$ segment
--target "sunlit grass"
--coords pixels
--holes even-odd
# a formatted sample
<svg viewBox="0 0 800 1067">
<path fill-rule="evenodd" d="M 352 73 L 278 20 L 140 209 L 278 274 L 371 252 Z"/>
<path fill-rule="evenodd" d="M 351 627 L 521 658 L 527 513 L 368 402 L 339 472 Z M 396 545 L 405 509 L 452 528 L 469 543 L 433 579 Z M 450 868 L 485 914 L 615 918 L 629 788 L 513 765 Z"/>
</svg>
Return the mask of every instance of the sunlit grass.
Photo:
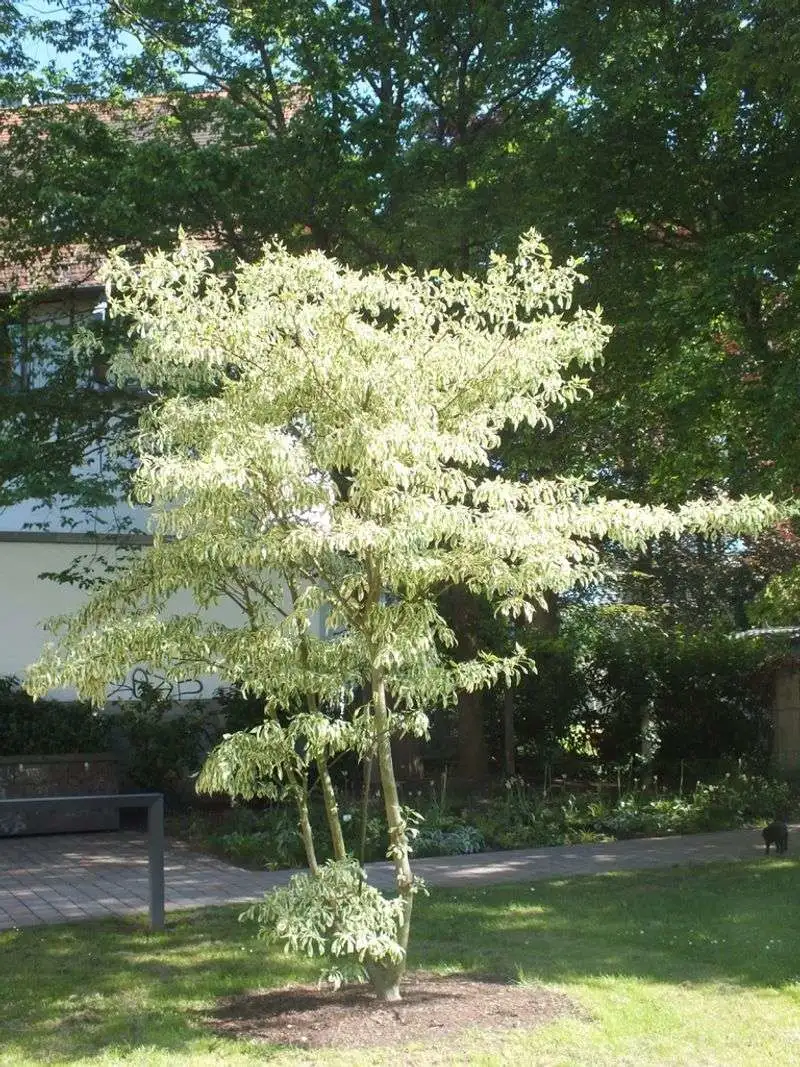
<svg viewBox="0 0 800 1067">
<path fill-rule="evenodd" d="M 442 972 L 488 974 L 563 990 L 581 1011 L 581 1018 L 563 1019 L 531 1032 L 468 1032 L 439 1046 L 415 1046 L 403 1053 L 403 1063 L 571 1064 L 800 1064 L 800 863 L 782 860 L 645 872 L 628 872 L 464 891 L 435 891 L 417 904 L 411 966 Z M 172 915 L 165 933 L 148 933 L 143 920 L 111 921 L 0 933 L 0 1064 L 6 1067 L 45 1063 L 154 1065 L 181 1064 L 309 1063 L 308 1054 L 214 1037 L 204 1027 L 204 1016 L 217 998 L 260 987 L 314 980 L 314 966 L 267 951 L 238 920 L 239 906 Z M 315 1053 L 313 1063 L 343 1064 L 397 1063 L 396 1049 Z"/>
</svg>

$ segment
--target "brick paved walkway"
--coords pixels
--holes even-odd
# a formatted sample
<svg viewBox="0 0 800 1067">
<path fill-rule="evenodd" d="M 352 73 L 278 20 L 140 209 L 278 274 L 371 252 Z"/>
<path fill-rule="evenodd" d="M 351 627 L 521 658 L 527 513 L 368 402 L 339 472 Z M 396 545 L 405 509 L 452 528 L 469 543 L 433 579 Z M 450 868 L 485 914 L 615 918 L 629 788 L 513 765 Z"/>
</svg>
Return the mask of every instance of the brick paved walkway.
<svg viewBox="0 0 800 1067">
<path fill-rule="evenodd" d="M 147 911 L 148 896 L 146 840 L 141 834 L 121 833 L 68 834 L 23 838 L 0 838 L 0 929 Z M 764 854 L 759 831 L 749 830 L 687 836 L 491 853 L 415 861 L 414 868 L 431 885 L 455 887 L 552 878 L 622 869 L 643 869 L 716 861 L 753 860 Z M 165 857 L 166 906 L 168 910 L 259 899 L 267 889 L 286 882 L 291 872 L 248 872 L 171 842 Z M 370 881 L 384 889 L 392 886 L 392 869 L 388 863 L 367 864 Z"/>
<path fill-rule="evenodd" d="M 0 839 L 0 928 L 146 911 L 148 906 L 148 878 L 146 837 L 133 832 L 71 834 Z M 169 844 L 165 854 L 166 907 L 171 908 L 192 907 L 261 897 L 265 886 L 265 874 L 238 869 L 213 858 L 195 853 L 179 845 Z"/>
</svg>

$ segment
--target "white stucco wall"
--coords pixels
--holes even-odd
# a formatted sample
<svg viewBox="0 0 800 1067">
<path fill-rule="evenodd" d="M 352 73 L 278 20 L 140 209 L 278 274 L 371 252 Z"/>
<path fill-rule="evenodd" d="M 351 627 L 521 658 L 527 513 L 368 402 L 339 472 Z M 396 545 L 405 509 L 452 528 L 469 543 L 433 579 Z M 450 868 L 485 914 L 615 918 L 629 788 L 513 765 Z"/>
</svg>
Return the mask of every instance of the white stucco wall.
<svg viewBox="0 0 800 1067">
<path fill-rule="evenodd" d="M 98 508 L 88 514 L 72 508 L 68 511 L 69 527 L 63 524 L 64 506 L 70 504 L 68 500 L 55 500 L 52 506 L 35 499 L 28 499 L 0 510 L 0 532 L 22 532 L 27 530 L 46 529 L 54 532 L 67 529 L 75 532 L 99 535 L 126 530 L 146 530 L 147 514 L 145 509 L 131 507 L 127 501 L 119 500 L 114 507 Z M 39 327 L 74 328 L 105 315 L 105 301 L 101 287 L 91 286 L 54 295 L 28 310 L 28 321 L 33 331 Z M 85 457 L 84 462 L 72 471 L 77 478 L 83 475 L 98 479 L 106 470 L 108 459 L 105 449 L 97 445 Z M 63 333 L 52 340 L 62 359 L 68 349 L 71 334 Z M 103 389 L 97 382 L 91 385 L 86 388 Z M 46 368 L 36 373 L 46 377 Z"/>
<path fill-rule="evenodd" d="M 115 551 L 114 547 L 46 541 L 0 541 L 0 675 L 14 675 L 24 679 L 25 668 L 37 659 L 48 636 L 42 626 L 42 621 L 52 616 L 74 612 L 84 600 L 86 594 L 74 585 L 64 585 L 37 577 L 44 571 L 56 572 L 62 570 L 78 555 L 107 554 L 113 558 Z M 210 697 L 223 680 L 215 676 L 201 678 L 202 690 L 198 693 L 194 685 L 187 685 L 182 695 L 186 697 Z M 213 610 L 213 618 L 230 625 L 236 625 L 242 617 L 235 606 L 229 602 Z M 192 600 L 187 594 L 174 598 L 173 607 L 176 612 L 193 610 Z M 72 698 L 74 693 L 67 690 L 57 690 L 50 695 L 61 700 Z"/>
<path fill-rule="evenodd" d="M 60 507 L 45 507 L 40 501 L 28 500 L 0 511 L 0 676 L 14 675 L 24 680 L 26 667 L 36 660 L 49 637 L 41 624 L 49 617 L 74 612 L 88 595 L 77 586 L 39 579 L 41 572 L 61 572 L 78 556 L 105 555 L 112 560 L 118 552 L 114 547 L 91 540 L 89 535 L 99 536 L 121 529 L 147 531 L 147 511 L 121 501 L 113 508 L 102 509 L 91 515 L 82 515 L 70 512 L 71 534 L 61 537 L 56 532 L 64 529 Z M 101 297 L 100 290 L 86 289 L 45 301 L 34 312 L 34 320 L 60 324 L 72 323 L 92 315 Z M 224 680 L 214 675 L 192 680 L 172 693 L 176 699 L 209 698 Z M 238 625 L 242 615 L 232 602 L 218 605 L 209 615 L 223 624 Z M 176 613 L 195 611 L 190 596 L 174 597 L 169 607 Z M 86 473 L 102 473 L 103 454 L 95 453 L 86 462 Z M 74 692 L 58 689 L 49 695 L 62 699 L 74 698 Z M 130 694 L 112 692 L 109 699 L 123 699 Z M 50 531 L 40 537 L 31 531 L 38 528 Z M 319 634 L 324 628 L 318 618 L 314 627 Z"/>
</svg>

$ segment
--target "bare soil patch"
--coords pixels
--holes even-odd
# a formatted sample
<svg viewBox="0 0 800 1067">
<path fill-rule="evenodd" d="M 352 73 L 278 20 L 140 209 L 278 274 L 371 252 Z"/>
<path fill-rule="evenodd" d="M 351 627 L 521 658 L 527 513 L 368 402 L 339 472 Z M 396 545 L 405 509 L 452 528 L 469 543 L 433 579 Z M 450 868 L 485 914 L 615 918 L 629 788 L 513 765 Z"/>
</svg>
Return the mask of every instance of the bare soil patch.
<svg viewBox="0 0 800 1067">
<path fill-rule="evenodd" d="M 581 1015 L 567 996 L 535 987 L 509 984 L 499 981 L 417 973 L 406 976 L 402 987 L 403 1001 L 395 1006 L 378 1002 L 368 986 L 347 986 L 337 991 L 310 986 L 295 986 L 225 998 L 206 1022 L 219 1035 L 307 1048 L 350 1048 L 391 1045 L 430 1040 L 472 1027 L 488 1029 L 530 1029 L 560 1017 Z"/>
</svg>

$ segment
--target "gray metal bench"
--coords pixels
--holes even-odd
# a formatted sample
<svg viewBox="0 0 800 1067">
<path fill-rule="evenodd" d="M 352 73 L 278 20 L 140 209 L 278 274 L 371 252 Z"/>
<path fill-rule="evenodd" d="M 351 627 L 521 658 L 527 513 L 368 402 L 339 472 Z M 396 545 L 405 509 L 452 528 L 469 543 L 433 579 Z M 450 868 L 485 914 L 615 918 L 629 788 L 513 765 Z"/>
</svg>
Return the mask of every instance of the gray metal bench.
<svg viewBox="0 0 800 1067">
<path fill-rule="evenodd" d="M 30 797 L 0 799 L 0 818 L 6 813 L 23 812 L 64 812 L 78 804 L 89 802 L 117 809 L 147 808 L 148 867 L 149 887 L 149 913 L 151 929 L 158 930 L 164 929 L 165 884 L 164 879 L 164 812 L 163 793 L 131 793 L 127 794 L 96 794 L 81 796 Z"/>
</svg>

